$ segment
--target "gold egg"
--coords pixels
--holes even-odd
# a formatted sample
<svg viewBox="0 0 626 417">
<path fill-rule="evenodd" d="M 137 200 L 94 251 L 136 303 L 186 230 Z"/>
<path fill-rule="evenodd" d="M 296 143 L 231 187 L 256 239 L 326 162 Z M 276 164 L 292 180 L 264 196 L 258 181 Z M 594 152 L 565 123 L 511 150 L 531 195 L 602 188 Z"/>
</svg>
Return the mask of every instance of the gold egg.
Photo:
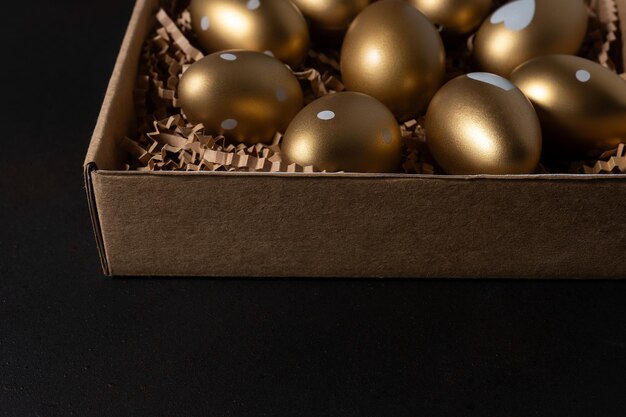
<svg viewBox="0 0 626 417">
<path fill-rule="evenodd" d="M 442 26 L 444 31 L 453 34 L 465 34 L 474 31 L 482 22 L 489 13 L 491 6 L 491 0 L 408 0 L 432 22 Z"/>
<path fill-rule="evenodd" d="M 345 31 L 356 15 L 370 3 L 370 0 L 292 0 L 295 4 L 304 15 L 311 23 L 313 28 L 331 32 L 340 31 Z"/>
<path fill-rule="evenodd" d="M 579 49 L 586 34 L 588 16 L 583 0 L 515 0 L 500 7 L 482 24 L 476 35 L 474 42 L 474 56 L 483 70 L 507 77 L 519 65 L 534 57 L 549 54 L 575 54 Z"/>
<path fill-rule="evenodd" d="M 394 0 L 386 0 L 373 3 L 362 11 L 351 24 L 346 34 L 341 51 L 341 70 L 344 83 L 348 90 L 361 92 L 370 95 L 383 103 L 402 121 L 420 115 L 443 80 L 445 68 L 445 54 L 441 37 L 436 29 L 423 14 L 406 1 Z"/>
<path fill-rule="evenodd" d="M 518 174 L 533 173 L 540 159 L 542 146 L 541 130 L 537 116 L 530 101 L 509 81 L 497 75 L 489 73 L 471 73 L 453 79 L 442 87 L 433 98 L 428 109 L 425 122 L 427 144 L 436 161 L 448 174 Z"/>
<path fill-rule="evenodd" d="M 192 0 L 190 6 L 192 26 L 200 44 L 208 53 L 231 49 L 243 49 L 267 53 L 288 64 L 293 68 L 298 67 L 305 59 L 309 46 L 309 34 L 307 25 L 301 13 L 291 1 L 287 0 Z"/>
<path fill-rule="evenodd" d="M 312 165 L 319 169 L 330 171 L 373 172 L 395 172 L 399 167 L 402 146 L 400 129 L 393 115 L 382 103 L 367 95 L 353 92 L 343 92 L 324 96 L 312 102 L 298 113 L 289 126 L 284 136 L 282 146 L 282 154 L 287 163 L 297 163 L 304 166 Z"/>
<path fill-rule="evenodd" d="M 524 93 L 534 105 L 543 127 L 546 144 L 553 148 L 572 153 L 583 153 L 606 150 L 616 147 L 620 142 L 626 142 L 626 82 L 616 74 L 596 63 L 579 57 L 566 55 L 549 55 L 532 59 L 519 67 L 511 74 L 511 79 Z"/>
<path fill-rule="evenodd" d="M 190 66 L 182 76 L 178 88 L 178 95 L 183 111 L 191 122 L 204 124 L 207 134 L 222 135 L 232 140 L 249 144 L 271 141 L 276 131 L 284 132 L 290 121 L 303 106 L 303 95 L 299 82 L 283 63 L 262 53 L 250 51 L 232 50 L 211 54 Z"/>
</svg>

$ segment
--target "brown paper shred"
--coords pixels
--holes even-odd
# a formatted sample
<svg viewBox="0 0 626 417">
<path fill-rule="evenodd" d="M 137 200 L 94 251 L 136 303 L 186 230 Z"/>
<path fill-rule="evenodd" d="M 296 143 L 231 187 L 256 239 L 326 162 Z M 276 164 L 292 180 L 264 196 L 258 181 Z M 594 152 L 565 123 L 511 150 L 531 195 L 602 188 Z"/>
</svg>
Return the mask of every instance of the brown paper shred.
<svg viewBox="0 0 626 417">
<path fill-rule="evenodd" d="M 617 40 L 617 33 L 619 29 L 619 20 L 617 8 L 617 5 L 614 0 L 606 0 L 602 1 L 599 1 L 596 7 L 598 20 L 601 22 L 606 29 L 606 33 L 603 37 L 597 59 L 600 64 L 611 69 L 615 69 L 615 65 L 610 56 L 610 52 L 612 48 L 612 44 Z"/>
<path fill-rule="evenodd" d="M 257 144 L 249 146 L 242 144 L 228 144 L 223 136 L 216 137 L 204 135 L 204 127 L 200 125 L 191 125 L 186 123 L 181 115 L 175 115 L 153 123 L 154 130 L 145 134 L 139 142 L 124 138 L 123 145 L 129 154 L 136 159 L 136 166 L 131 166 L 130 169 L 174 170 L 198 171 L 202 170 L 288 172 L 317 172 L 312 166 L 300 166 L 296 164 L 287 164 L 283 162 L 280 153 L 280 142 L 283 136 L 277 133 L 270 144 Z"/>
<path fill-rule="evenodd" d="M 140 163 L 144 165 L 148 164 L 150 157 L 150 153 L 146 150 L 141 147 L 138 143 L 132 140 L 125 136 L 122 141 L 122 145 L 125 150 L 130 154 L 136 158 Z"/>
<path fill-rule="evenodd" d="M 585 165 L 583 167 L 584 173 L 589 174 L 593 174 L 618 173 L 622 174 L 626 173 L 626 144 L 622 143 L 615 149 L 606 152 L 601 155 L 600 156 L 593 166 Z"/>
<path fill-rule="evenodd" d="M 304 80 L 308 82 L 312 91 L 312 99 L 306 99 L 307 103 L 316 98 L 329 94 L 342 91 L 345 89 L 343 85 L 336 77 L 329 73 L 324 73 L 323 75 L 316 69 L 312 68 L 308 68 L 302 71 L 294 71 L 293 74 L 300 80 Z"/>
<path fill-rule="evenodd" d="M 183 33 L 188 33 L 192 32 L 191 19 L 191 15 L 189 10 L 185 9 L 180 15 L 177 20 L 176 23 Z"/>
<path fill-rule="evenodd" d="M 426 145 L 426 137 L 423 125 L 423 117 L 418 120 L 413 119 L 404 123 L 400 126 L 402 137 L 404 142 L 403 151 L 403 158 L 402 167 L 405 173 L 430 174 L 436 173 L 435 163 Z"/>
<path fill-rule="evenodd" d="M 144 47 L 143 56 L 143 68 L 140 78 L 142 87 L 138 88 L 137 95 L 142 95 L 153 104 L 152 108 L 140 105 L 138 109 L 141 125 L 147 128 L 150 123 L 148 115 L 150 113 L 157 119 L 166 118 L 169 114 L 174 113 L 179 106 L 176 93 L 180 75 L 184 68 L 203 56 L 199 51 L 192 47 L 182 31 L 178 29 L 169 16 L 162 10 L 157 13 L 157 18 L 161 26 L 155 29 L 155 35 L 149 39 Z M 148 91 L 146 91 L 145 84 L 146 77 L 148 81 Z M 186 17 L 182 17 L 177 20 L 186 21 Z"/>
<path fill-rule="evenodd" d="M 172 20 L 163 9 L 160 9 L 156 16 L 157 19 L 181 50 L 194 61 L 198 61 L 204 57 L 203 53 L 191 45 L 188 39 L 183 34 L 176 24 Z"/>
<path fill-rule="evenodd" d="M 316 51 L 313 47 L 308 53 L 309 58 L 313 60 L 317 60 L 318 62 L 326 65 L 338 72 L 340 71 L 340 66 L 338 58 L 332 57 L 322 52 Z"/>
</svg>

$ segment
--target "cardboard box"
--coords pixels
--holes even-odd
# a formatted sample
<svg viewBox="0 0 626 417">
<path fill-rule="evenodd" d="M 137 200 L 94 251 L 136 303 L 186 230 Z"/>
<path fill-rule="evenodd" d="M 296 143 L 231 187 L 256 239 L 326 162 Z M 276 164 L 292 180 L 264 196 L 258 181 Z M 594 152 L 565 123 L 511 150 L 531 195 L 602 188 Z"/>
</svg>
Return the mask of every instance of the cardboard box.
<svg viewBox="0 0 626 417">
<path fill-rule="evenodd" d="M 444 176 L 389 174 L 323 174 L 183 172 L 140 172 L 122 170 L 126 157 L 119 140 L 134 131 L 133 91 L 142 43 L 153 25 L 158 0 L 138 0 L 125 38 L 105 98 L 84 165 L 86 189 L 104 274 L 111 275 L 301 277 L 440 277 L 489 278 L 626 278 L 626 175 L 584 175 Z M 620 16 L 625 23 L 626 1 L 620 0 Z"/>
</svg>

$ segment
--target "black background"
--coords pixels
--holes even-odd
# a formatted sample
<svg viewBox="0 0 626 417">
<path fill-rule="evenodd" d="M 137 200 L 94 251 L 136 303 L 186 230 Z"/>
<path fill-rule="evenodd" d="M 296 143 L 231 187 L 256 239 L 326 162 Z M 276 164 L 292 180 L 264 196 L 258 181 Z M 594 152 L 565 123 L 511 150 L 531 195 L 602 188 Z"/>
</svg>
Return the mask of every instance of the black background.
<svg viewBox="0 0 626 417">
<path fill-rule="evenodd" d="M 110 279 L 101 275 L 82 186 L 81 165 L 131 9 L 131 1 L 20 1 L 2 11 L 2 132 L 0 162 L 0 416 L 138 416 L 422 416 L 622 416 L 626 414 L 626 281 L 473 281 L 329 280 Z"/>
</svg>

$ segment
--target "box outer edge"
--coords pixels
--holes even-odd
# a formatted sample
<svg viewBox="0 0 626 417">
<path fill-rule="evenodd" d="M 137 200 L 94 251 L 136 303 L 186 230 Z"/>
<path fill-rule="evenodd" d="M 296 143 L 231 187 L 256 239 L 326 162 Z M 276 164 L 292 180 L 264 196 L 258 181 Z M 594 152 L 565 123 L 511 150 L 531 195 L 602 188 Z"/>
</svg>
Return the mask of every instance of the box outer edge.
<svg viewBox="0 0 626 417">
<path fill-rule="evenodd" d="M 99 113 L 95 128 L 90 140 L 86 156 L 83 165 L 84 184 L 93 230 L 102 270 L 105 275 L 111 276 L 97 205 L 96 201 L 92 175 L 98 171 L 98 156 L 102 151 L 102 145 L 107 127 L 115 112 L 114 103 L 120 99 L 121 92 L 118 87 L 125 70 L 130 66 L 130 60 L 135 58 L 129 52 L 135 42 L 143 43 L 143 40 L 138 40 L 137 27 L 138 23 L 146 11 L 154 1 L 150 0 L 137 0 L 135 4 L 119 51 L 115 62 L 112 74 L 107 86 L 102 106 Z"/>
<path fill-rule="evenodd" d="M 103 273 L 107 276 L 111 276 L 111 273 L 108 264 L 100 221 L 99 218 L 93 185 L 92 172 L 97 170 L 95 163 L 91 162 L 84 165 L 84 181 L 91 221 L 97 248 Z"/>
<path fill-rule="evenodd" d="M 107 276 L 112 276 L 109 266 L 93 187 L 92 174 L 96 172 L 101 175 L 178 175 L 190 173 L 154 173 L 119 171 L 99 171 L 96 163 L 105 129 L 114 110 L 112 105 L 119 93 L 117 88 L 124 68 L 128 67 L 128 61 L 133 57 L 128 53 L 132 45 L 137 39 L 136 26 L 147 8 L 152 4 L 153 0 L 137 0 L 132 12 L 130 20 L 121 46 L 119 51 L 111 78 L 108 84 L 100 113 L 89 144 L 83 167 L 85 187 L 94 234 L 103 272 Z M 548 175 L 516 176 L 498 176 L 488 175 L 466 176 L 455 176 L 449 179 L 461 179 L 473 180 L 482 179 L 551 180 L 559 179 L 594 180 L 620 180 L 626 178 L 626 174 L 622 175 L 614 175 L 610 177 L 599 175 L 552 174 Z M 622 56 L 626 68 L 626 0 L 616 0 L 622 37 Z M 297 177 L 306 177 L 311 176 L 306 174 L 266 173 L 229 173 L 203 172 L 194 175 L 282 175 Z M 338 173 L 326 175 L 364 177 L 392 179 L 405 177 L 403 175 Z M 434 176 L 423 175 L 424 179 L 444 179 Z"/>
<path fill-rule="evenodd" d="M 459 180 L 474 181 L 478 180 L 531 181 L 562 181 L 566 180 L 585 181 L 599 180 L 604 181 L 621 181 L 626 180 L 626 174 L 535 174 L 495 175 L 491 174 L 469 175 L 450 175 L 422 174 L 418 175 L 412 174 L 367 173 L 334 172 L 322 174 L 324 178 L 353 178 L 385 180 L 399 180 L 403 179 L 422 180 L 433 180 L 444 181 Z M 104 176 L 117 176 L 121 177 L 132 176 L 154 176 L 177 177 L 199 176 L 252 177 L 271 177 L 304 178 L 320 178 L 320 173 L 259 172 L 250 172 L 196 171 L 151 171 L 99 170 L 98 174 Z"/>
</svg>

